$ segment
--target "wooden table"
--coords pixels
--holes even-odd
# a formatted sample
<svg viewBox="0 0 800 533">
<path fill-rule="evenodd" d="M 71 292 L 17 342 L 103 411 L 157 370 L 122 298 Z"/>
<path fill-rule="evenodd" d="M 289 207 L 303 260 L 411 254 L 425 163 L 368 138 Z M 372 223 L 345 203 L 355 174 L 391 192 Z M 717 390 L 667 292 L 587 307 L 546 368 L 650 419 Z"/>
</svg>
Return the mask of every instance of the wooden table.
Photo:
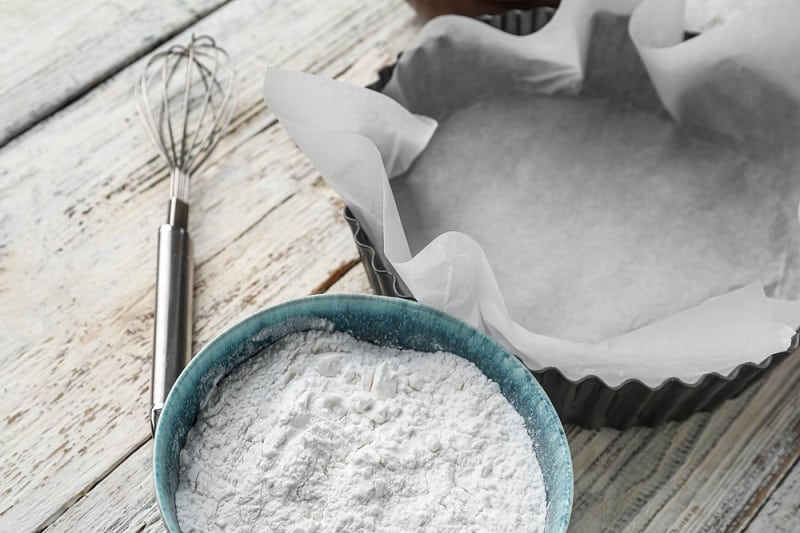
<svg viewBox="0 0 800 533">
<path fill-rule="evenodd" d="M 154 497 L 151 467 L 152 444 L 148 416 L 156 229 L 164 218 L 169 175 L 139 126 L 131 91 L 146 55 L 170 40 L 185 42 L 191 33 L 212 33 L 238 62 L 240 98 L 232 129 L 193 186 L 191 231 L 196 242 L 195 349 L 232 324 L 261 308 L 300 296 L 323 292 L 370 292 L 336 194 L 329 189 L 264 106 L 260 88 L 268 64 L 363 84 L 372 80 L 378 67 L 390 62 L 419 28 L 409 8 L 400 0 L 275 1 L 233 0 L 84 0 L 80 2 L 41 1 L 0 3 L 0 260 L 0 359 L 3 379 L 0 400 L 0 531 L 156 531 L 162 528 Z M 749 391 L 710 414 L 699 414 L 685 422 L 625 431 L 567 428 L 575 469 L 574 531 L 800 531 L 800 357 L 793 356 Z"/>
</svg>

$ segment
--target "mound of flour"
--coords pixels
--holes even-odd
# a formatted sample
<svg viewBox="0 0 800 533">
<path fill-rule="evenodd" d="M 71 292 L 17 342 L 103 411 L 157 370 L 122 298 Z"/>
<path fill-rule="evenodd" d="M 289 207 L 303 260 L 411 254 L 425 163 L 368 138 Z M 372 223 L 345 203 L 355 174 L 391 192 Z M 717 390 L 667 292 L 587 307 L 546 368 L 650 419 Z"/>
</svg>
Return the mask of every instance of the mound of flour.
<svg viewBox="0 0 800 533">
<path fill-rule="evenodd" d="M 339 333 L 313 331 L 288 336 L 264 353 L 250 358 L 222 380 L 207 398 L 181 452 L 179 482 L 176 498 L 179 521 L 183 531 L 265 531 L 305 533 L 318 532 L 400 531 L 463 532 L 503 531 L 526 532 L 543 530 L 546 507 L 543 479 L 522 418 L 502 395 L 497 384 L 487 379 L 475 365 L 450 353 L 429 354 L 378 347 Z"/>
</svg>

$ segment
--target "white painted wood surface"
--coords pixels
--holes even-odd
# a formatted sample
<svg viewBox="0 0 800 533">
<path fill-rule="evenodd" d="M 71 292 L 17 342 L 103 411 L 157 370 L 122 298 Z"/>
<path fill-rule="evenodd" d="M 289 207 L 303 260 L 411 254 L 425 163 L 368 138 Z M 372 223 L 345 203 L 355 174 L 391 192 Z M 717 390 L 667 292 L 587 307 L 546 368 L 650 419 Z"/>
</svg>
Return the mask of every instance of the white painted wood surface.
<svg viewBox="0 0 800 533">
<path fill-rule="evenodd" d="M 57 531 L 161 531 L 151 480 L 151 443 L 147 418 L 156 230 L 164 216 L 168 175 L 139 128 L 130 90 L 142 64 L 138 59 L 95 88 L 90 74 L 66 91 L 27 95 L 46 104 L 91 88 L 85 95 L 0 149 L 0 358 L 5 378 L 0 395 L 0 530 L 27 531 L 47 527 Z M 341 201 L 323 182 L 262 104 L 261 85 L 266 65 L 279 65 L 364 84 L 406 44 L 416 30 L 411 12 L 401 0 L 290 0 L 276 1 L 232 0 L 188 28 L 176 40 L 185 41 L 189 33 L 212 32 L 238 61 L 240 100 L 233 130 L 194 184 L 191 229 L 196 244 L 195 345 L 200 346 L 232 323 L 265 306 L 315 292 L 368 292 L 366 280 L 341 212 Z M 576 489 L 573 531 L 793 531 L 800 527 L 800 357 L 794 356 L 742 397 L 683 423 L 625 431 L 567 428 L 575 466 Z M 109 72 L 196 15 L 187 4 L 175 3 L 170 15 L 158 20 L 141 18 L 134 24 L 139 46 L 89 60 L 81 72 Z M 28 12 L 0 25 L 26 41 L 21 21 L 41 20 L 37 6 L 7 1 L 0 8 Z M 0 89 L 0 109 L 30 121 L 39 119 L 8 99 Z M 147 2 L 120 4 L 115 28 Z M 25 56 L 43 71 L 60 68 L 49 55 Z M 89 46 L 86 36 L 64 31 L 64 42 Z M 66 28 L 80 27 L 83 19 L 68 14 Z M 58 35 L 55 17 L 40 29 Z"/>
<path fill-rule="evenodd" d="M 8 383 L 1 398 L 3 452 L 0 456 L 0 528 L 34 529 L 46 525 L 107 474 L 147 438 L 149 431 L 142 407 L 147 405 L 156 230 L 164 217 L 167 194 L 166 171 L 145 139 L 131 100 L 131 88 L 141 65 L 135 64 L 38 128 L 0 150 L 0 168 L 4 193 L 0 201 L 0 240 L 4 243 L 2 283 L 3 363 Z M 412 18 L 399 1 L 374 3 L 352 1 L 321 4 L 308 0 L 275 5 L 242 1 L 227 5 L 189 30 L 213 33 L 238 60 L 240 75 L 240 106 L 232 134 L 222 143 L 207 171 L 197 176 L 193 190 L 192 233 L 196 243 L 195 340 L 200 345 L 233 322 L 284 295 L 284 299 L 310 293 L 342 263 L 351 262 L 356 253 L 341 215 L 341 202 L 319 180 L 264 108 L 260 89 L 266 66 L 278 64 L 333 76 L 351 68 L 356 60 L 377 56 L 386 63 L 404 43 L 392 44 Z"/>
<path fill-rule="evenodd" d="M 167 36 L 195 22 L 223 4 L 227 0 L 82 0 L 78 2 L 65 2 L 61 0 L 38 0 L 32 1 L 0 2 L 0 124 L 0 145 L 100 82 L 150 49 Z"/>
<path fill-rule="evenodd" d="M 156 503 L 152 482 L 152 440 L 148 439 L 142 446 L 83 498 L 74 505 L 47 530 L 66 533 L 78 531 L 126 531 L 149 532 L 162 531 L 163 527 Z M 326 293 L 332 294 L 351 293 L 368 293 L 370 289 L 361 266 L 357 264 L 335 281 Z"/>
<path fill-rule="evenodd" d="M 683 423 L 672 423 L 656 429 L 640 428 L 622 432 L 608 429 L 591 431 L 570 426 L 568 433 L 576 470 L 576 498 L 572 524 L 572 531 L 741 531 L 749 524 L 748 531 L 794 531 L 798 520 L 797 465 L 770 499 L 775 482 L 797 458 L 800 415 L 797 411 L 800 360 L 795 360 L 783 377 L 777 371 L 765 382 L 749 391 L 744 397 L 728 402 L 713 414 L 700 414 Z M 150 441 L 52 526 L 55 531 L 74 531 L 96 526 L 105 530 L 158 530 L 156 505 L 150 480 L 152 447 Z M 369 289 L 361 267 L 357 265 L 332 286 L 330 292 L 365 292 Z M 767 416 L 765 409 L 774 405 L 783 413 Z M 743 435 L 737 421 L 744 421 L 751 430 Z M 781 420 L 779 427 L 772 418 L 784 419 L 788 413 L 791 420 Z M 762 512 L 750 522 L 759 506 Z"/>
<path fill-rule="evenodd" d="M 793 469 L 783 480 L 778 488 L 763 507 L 759 511 L 747 529 L 747 533 L 756 533 L 769 531 L 790 533 L 800 531 L 800 466 L 796 465 Z"/>
</svg>

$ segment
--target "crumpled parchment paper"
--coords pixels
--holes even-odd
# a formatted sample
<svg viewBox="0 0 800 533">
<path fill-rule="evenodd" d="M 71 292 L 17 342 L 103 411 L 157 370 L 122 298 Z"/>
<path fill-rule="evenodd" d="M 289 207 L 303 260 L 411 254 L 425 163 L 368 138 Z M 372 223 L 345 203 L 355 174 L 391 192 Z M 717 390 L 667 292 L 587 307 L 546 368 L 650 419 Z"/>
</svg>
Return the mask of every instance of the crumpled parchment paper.
<svg viewBox="0 0 800 533">
<path fill-rule="evenodd" d="M 796 214 L 800 191 L 800 63 L 794 56 L 800 47 L 800 5 L 790 0 L 772 0 L 768 9 L 753 5 L 715 23 L 701 35 L 685 42 L 683 0 L 566 0 L 546 28 L 530 36 L 512 36 L 473 20 L 452 16 L 432 20 L 403 55 L 384 94 L 300 73 L 269 69 L 264 94 L 270 108 L 331 185 L 342 195 L 376 244 L 418 300 L 467 321 L 513 349 L 530 368 L 556 367 L 572 380 L 595 374 L 612 387 L 634 377 L 653 387 L 672 376 L 691 384 L 710 371 L 725 375 L 744 362 L 758 362 L 788 348 L 800 320 L 800 228 Z"/>
</svg>

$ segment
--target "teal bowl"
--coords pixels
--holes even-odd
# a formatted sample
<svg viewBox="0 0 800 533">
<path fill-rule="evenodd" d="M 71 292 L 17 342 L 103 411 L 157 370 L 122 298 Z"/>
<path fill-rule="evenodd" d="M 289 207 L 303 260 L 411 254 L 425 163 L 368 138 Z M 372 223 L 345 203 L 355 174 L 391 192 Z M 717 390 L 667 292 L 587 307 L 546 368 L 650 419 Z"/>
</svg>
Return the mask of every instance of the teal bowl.
<svg viewBox="0 0 800 533">
<path fill-rule="evenodd" d="M 202 401 L 217 381 L 246 359 L 290 333 L 320 328 L 326 322 L 335 329 L 372 343 L 427 352 L 448 351 L 473 362 L 488 377 L 497 382 L 504 395 L 525 420 L 544 479 L 547 499 L 546 533 L 566 532 L 571 510 L 573 490 L 573 476 L 571 458 L 563 427 L 548 397 L 523 364 L 493 340 L 471 327 L 441 312 L 413 302 L 393 298 L 359 295 L 323 295 L 296 300 L 261 311 L 230 328 L 203 348 L 182 373 L 168 396 L 157 426 L 154 449 L 154 471 L 157 501 L 164 521 L 170 531 L 180 532 L 174 499 L 178 482 L 179 455 Z"/>
</svg>

